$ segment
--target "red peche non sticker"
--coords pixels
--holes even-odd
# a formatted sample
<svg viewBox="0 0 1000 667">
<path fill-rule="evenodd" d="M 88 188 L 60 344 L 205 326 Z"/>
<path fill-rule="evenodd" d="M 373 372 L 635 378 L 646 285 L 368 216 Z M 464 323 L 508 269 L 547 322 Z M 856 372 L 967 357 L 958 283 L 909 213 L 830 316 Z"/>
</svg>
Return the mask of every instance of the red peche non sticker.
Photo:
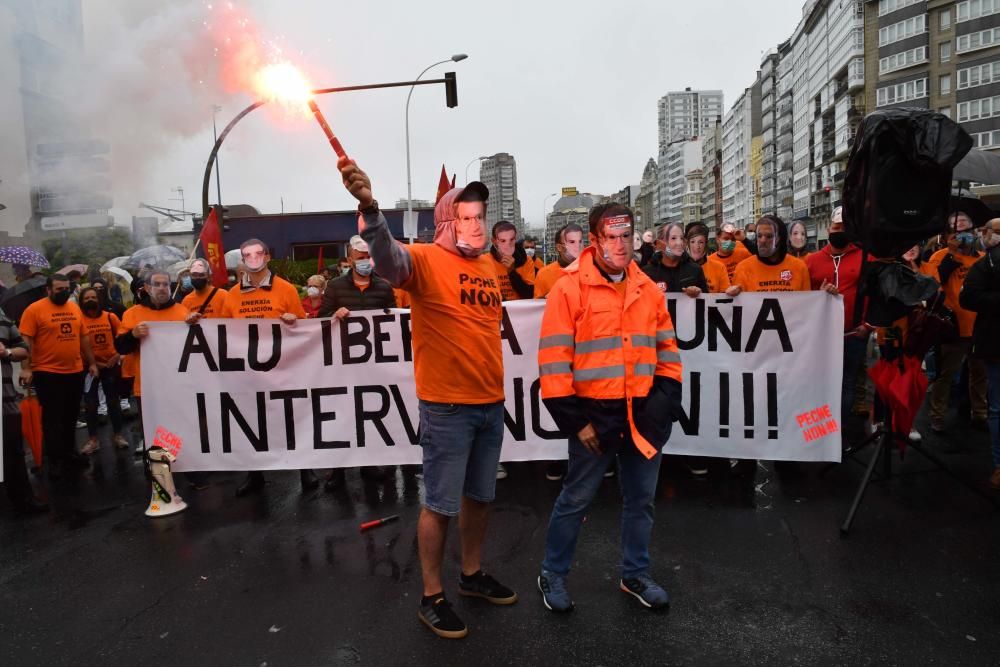
<svg viewBox="0 0 1000 667">
<path fill-rule="evenodd" d="M 174 458 L 178 457 L 183 443 L 180 437 L 161 426 L 158 426 L 154 437 L 153 446 L 162 448 L 168 451 Z"/>
</svg>

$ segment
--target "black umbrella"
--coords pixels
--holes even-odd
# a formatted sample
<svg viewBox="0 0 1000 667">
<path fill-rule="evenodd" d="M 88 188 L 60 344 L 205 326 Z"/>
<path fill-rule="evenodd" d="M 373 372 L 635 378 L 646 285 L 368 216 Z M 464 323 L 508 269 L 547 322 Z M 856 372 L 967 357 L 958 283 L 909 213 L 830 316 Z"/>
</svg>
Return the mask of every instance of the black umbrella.
<svg viewBox="0 0 1000 667">
<path fill-rule="evenodd" d="M 46 283 L 47 279 L 43 276 L 37 276 L 18 283 L 6 290 L 0 298 L 0 307 L 9 318 L 15 322 L 19 321 L 25 309 L 32 303 L 46 297 Z"/>
<path fill-rule="evenodd" d="M 972 182 L 987 185 L 995 185 L 1000 184 L 1000 155 L 991 152 L 973 149 L 954 167 L 952 177 L 954 181 Z"/>
<path fill-rule="evenodd" d="M 953 193 L 950 202 L 950 210 L 965 213 L 972 221 L 975 228 L 982 227 L 993 218 L 998 217 L 996 213 L 985 204 L 981 199 L 967 194 L 961 195 Z"/>
</svg>

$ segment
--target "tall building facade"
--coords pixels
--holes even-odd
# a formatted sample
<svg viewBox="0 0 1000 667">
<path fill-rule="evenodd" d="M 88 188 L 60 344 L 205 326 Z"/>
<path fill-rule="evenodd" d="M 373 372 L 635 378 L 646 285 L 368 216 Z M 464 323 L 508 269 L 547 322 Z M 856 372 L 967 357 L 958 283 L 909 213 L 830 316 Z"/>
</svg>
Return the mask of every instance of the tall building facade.
<svg viewBox="0 0 1000 667">
<path fill-rule="evenodd" d="M 702 139 L 697 137 L 671 142 L 660 155 L 658 168 L 659 188 L 659 211 L 657 224 L 680 220 L 682 213 L 687 186 L 686 175 L 692 171 L 702 169 Z"/>
<path fill-rule="evenodd" d="M 695 169 L 685 175 L 686 186 L 680 222 L 684 224 L 686 228 L 690 224 L 702 222 L 702 189 L 703 173 L 701 169 Z"/>
<path fill-rule="evenodd" d="M 51 0 L 43 3 L 30 0 L 0 0 L 0 153 L 3 157 L 0 176 L 0 234 L 21 235 L 38 231 L 40 218 L 64 212 L 68 193 L 81 191 L 75 182 L 67 191 L 54 186 L 53 172 L 74 176 L 80 172 L 71 163 L 75 149 L 103 149 L 104 144 L 86 141 L 88 132 L 74 123 L 70 100 L 63 84 L 64 74 L 69 64 L 81 61 L 83 54 L 83 24 L 80 0 Z M 110 205 L 109 198 L 98 203 Z"/>
<path fill-rule="evenodd" d="M 636 230 L 641 232 L 654 227 L 658 218 L 659 199 L 658 190 L 658 170 L 657 163 L 653 158 L 649 158 L 644 169 L 634 207 L 634 211 L 636 218 Z"/>
<path fill-rule="evenodd" d="M 486 185 L 490 192 L 489 203 L 487 207 L 487 222 L 490 227 L 500 221 L 505 220 L 513 223 L 517 226 L 519 238 L 524 232 L 524 223 L 521 213 L 521 205 L 518 196 L 516 162 L 514 157 L 507 153 L 498 153 L 482 160 L 480 164 L 480 181 Z"/>
<path fill-rule="evenodd" d="M 708 226 L 710 231 L 713 235 L 722 222 L 722 127 L 721 116 L 716 119 L 714 126 L 705 136 L 703 141 L 702 158 L 703 163 L 701 188 L 702 192 L 701 201 L 702 209 L 701 213 L 702 223 Z"/>
<path fill-rule="evenodd" d="M 687 88 L 683 91 L 669 92 L 658 101 L 658 124 L 659 150 L 662 154 L 670 143 L 689 139 L 700 136 L 713 128 L 716 117 L 722 116 L 724 112 L 724 98 L 721 90 L 694 90 Z"/>
<path fill-rule="evenodd" d="M 791 219 L 793 199 L 793 180 L 792 167 L 793 159 L 792 68 L 790 41 L 786 41 L 764 55 L 760 69 L 761 102 L 761 214 L 775 214 L 784 219 Z"/>
<path fill-rule="evenodd" d="M 722 124 L 722 221 L 741 227 L 755 220 L 754 211 L 755 183 L 751 168 L 754 137 L 759 136 L 761 127 L 760 82 L 756 81 L 752 86 L 746 89 L 726 115 Z"/>
<path fill-rule="evenodd" d="M 956 120 L 973 138 L 977 148 L 990 150 L 1000 148 L 1000 3 L 996 0 L 964 0 L 959 2 L 891 0 L 868 0 L 865 26 L 867 75 L 874 84 L 868 87 L 866 102 L 869 108 L 919 107 L 935 110 Z"/>
</svg>

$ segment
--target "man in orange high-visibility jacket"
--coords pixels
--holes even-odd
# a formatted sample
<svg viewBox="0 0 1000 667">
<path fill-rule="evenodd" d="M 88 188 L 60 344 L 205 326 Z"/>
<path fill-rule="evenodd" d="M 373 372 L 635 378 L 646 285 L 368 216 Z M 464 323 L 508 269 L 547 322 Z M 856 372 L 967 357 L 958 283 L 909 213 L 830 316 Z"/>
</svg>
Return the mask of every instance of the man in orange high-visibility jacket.
<svg viewBox="0 0 1000 667">
<path fill-rule="evenodd" d="M 636 597 L 647 608 L 667 607 L 670 597 L 649 575 L 649 543 L 653 522 L 653 506 L 661 454 L 680 409 L 682 367 L 673 325 L 662 293 L 632 260 L 633 213 L 627 207 L 617 204 L 595 206 L 590 213 L 590 244 L 549 292 L 542 324 L 538 356 L 542 398 L 560 429 L 569 434 L 568 468 L 563 487 L 551 515 L 546 542 L 546 552 L 538 582 L 545 606 L 554 611 L 568 611 L 574 607 L 565 585 L 583 518 L 608 468 L 618 457 L 623 495 L 621 590 Z"/>
</svg>

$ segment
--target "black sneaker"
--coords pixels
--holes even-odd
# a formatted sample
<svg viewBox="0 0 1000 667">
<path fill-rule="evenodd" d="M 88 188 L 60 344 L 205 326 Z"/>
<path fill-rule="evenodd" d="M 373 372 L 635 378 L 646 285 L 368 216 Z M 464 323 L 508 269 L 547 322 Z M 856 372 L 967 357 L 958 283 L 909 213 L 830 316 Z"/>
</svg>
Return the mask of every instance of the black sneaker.
<svg viewBox="0 0 1000 667">
<path fill-rule="evenodd" d="M 567 465 L 566 461 L 552 461 L 546 468 L 545 476 L 548 481 L 557 481 L 562 480 L 565 475 Z"/>
<path fill-rule="evenodd" d="M 453 610 L 450 603 L 442 595 L 426 603 L 422 602 L 417 617 L 436 634 L 441 638 L 458 639 L 465 637 L 468 633 L 468 629 L 464 623 Z"/>
<path fill-rule="evenodd" d="M 481 570 L 468 577 L 462 574 L 459 583 L 459 595 L 484 598 L 494 604 L 503 605 L 514 604 L 517 600 L 517 594 L 497 581 L 492 577 Z"/>
</svg>

